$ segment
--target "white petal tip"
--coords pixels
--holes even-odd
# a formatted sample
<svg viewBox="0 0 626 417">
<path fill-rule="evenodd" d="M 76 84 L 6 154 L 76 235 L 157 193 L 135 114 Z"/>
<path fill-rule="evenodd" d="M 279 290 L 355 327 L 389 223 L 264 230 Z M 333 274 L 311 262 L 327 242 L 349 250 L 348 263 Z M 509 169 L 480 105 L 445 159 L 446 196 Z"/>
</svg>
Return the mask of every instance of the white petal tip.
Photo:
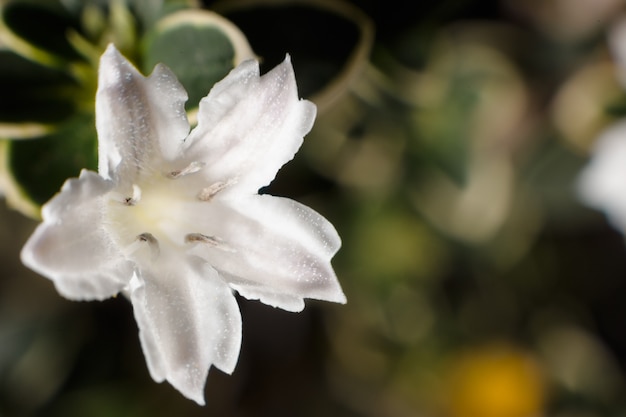
<svg viewBox="0 0 626 417">
<path fill-rule="evenodd" d="M 117 52 L 117 49 L 113 43 L 109 43 L 106 48 L 104 54 L 109 54 L 115 52 Z"/>
<path fill-rule="evenodd" d="M 190 399 L 194 401 L 200 406 L 205 406 L 206 404 L 203 394 L 199 396 L 189 397 Z"/>
<path fill-rule="evenodd" d="M 206 404 L 203 390 L 200 392 L 187 392 L 184 390 L 177 387 L 172 384 L 176 390 L 177 390 L 185 397 L 195 402 L 200 406 L 205 406 Z"/>
<path fill-rule="evenodd" d="M 184 372 L 182 372 L 177 375 L 173 375 L 165 379 L 178 391 L 185 397 L 197 403 L 198 405 L 203 406 L 205 405 L 204 391 L 206 378 L 206 374 L 202 382 L 196 381 L 190 381 L 180 377 L 183 376 Z"/>
<path fill-rule="evenodd" d="M 345 295 L 339 287 L 334 293 L 324 298 L 323 301 L 326 301 L 341 304 L 345 304 L 347 303 L 347 299 Z"/>
<path fill-rule="evenodd" d="M 345 304 L 347 303 L 347 299 L 345 295 L 346 294 L 341 293 L 341 294 L 334 302 L 341 304 Z"/>
<path fill-rule="evenodd" d="M 106 50 L 101 57 L 98 72 L 98 90 L 101 91 L 105 89 L 117 86 L 121 83 L 130 81 L 132 78 L 140 76 L 139 74 L 132 64 L 121 54 L 113 44 L 109 44 Z"/>
<path fill-rule="evenodd" d="M 26 244 L 25 244 L 21 250 L 20 255 L 20 259 L 23 264 L 27 267 L 31 269 L 35 269 L 32 267 L 35 265 L 33 252 L 31 246 L 31 240 L 29 239 Z"/>
<path fill-rule="evenodd" d="M 113 43 L 110 43 L 101 57 L 101 66 L 103 61 L 104 62 L 105 62 L 113 60 L 121 60 L 119 59 L 125 60 L 119 51 L 115 46 Z"/>
</svg>

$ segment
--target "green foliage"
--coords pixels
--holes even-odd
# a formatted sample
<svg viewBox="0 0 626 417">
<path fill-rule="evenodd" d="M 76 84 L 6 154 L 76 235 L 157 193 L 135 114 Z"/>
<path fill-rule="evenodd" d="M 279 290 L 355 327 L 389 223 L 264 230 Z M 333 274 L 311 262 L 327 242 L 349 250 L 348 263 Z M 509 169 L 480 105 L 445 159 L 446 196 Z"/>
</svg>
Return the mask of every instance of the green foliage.
<svg viewBox="0 0 626 417">
<path fill-rule="evenodd" d="M 46 1 L 11 1 L 2 8 L 2 18 L 8 29 L 31 45 L 49 52 L 63 59 L 74 60 L 80 58 L 78 53 L 72 47 L 68 41 L 67 36 L 67 30 L 80 30 L 80 24 L 78 16 L 74 16 L 64 8 L 61 2 L 56 0 Z"/>
<path fill-rule="evenodd" d="M 154 384 L 146 374 L 129 305 L 121 298 L 98 305 L 63 302 L 43 278 L 27 275 L 17 262 L 19 247 L 34 225 L 6 210 L 0 217 L 0 261 L 6 267 L 0 287 L 0 336 L 14 343 L 0 353 L 0 414 L 85 415 L 91 409 L 103 415 L 271 415 L 276 414 L 341 416 L 464 415 L 462 392 L 479 393 L 481 410 L 500 410 L 488 401 L 493 387 L 508 387 L 512 405 L 533 406 L 534 415 L 624 415 L 626 344 L 623 337 L 626 260 L 623 236 L 608 227 L 602 215 L 580 206 L 575 193 L 576 176 L 597 133 L 626 112 L 626 104 L 606 51 L 605 34 L 611 14 L 594 15 L 594 1 L 574 25 L 553 0 L 539 12 L 532 1 L 445 0 L 440 2 L 300 0 L 204 1 L 243 30 L 266 71 L 291 54 L 301 95 L 319 105 L 316 123 L 295 160 L 287 165 L 269 190 L 306 202 L 334 222 L 344 242 L 334 264 L 349 301 L 346 306 L 309 305 L 297 323 L 286 313 L 241 302 L 246 343 L 238 369 L 231 377 L 212 372 L 207 383 L 208 410 L 197 408 L 165 386 Z M 26 201 L 37 209 L 83 168 L 96 169 L 96 137 L 93 116 L 97 59 L 108 42 L 126 41 L 124 53 L 145 73 L 162 61 L 172 68 L 190 94 L 189 109 L 249 51 L 215 17 L 167 19 L 183 6 L 178 2 L 129 1 L 113 25 L 110 1 L 7 1 L 0 30 L 0 133 L 3 137 L 0 179 L 8 202 Z M 61 337 L 49 355 L 21 356 L 29 348 L 6 330 L 22 314 L 34 323 L 46 316 L 62 318 L 57 334 L 78 334 L 70 356 Z M 18 378 L 44 380 L 37 361 L 68 357 L 47 398 Z M 543 378 L 504 379 L 507 384 L 490 384 L 520 363 L 540 368 Z M 491 361 L 494 350 L 511 359 L 506 367 Z M 557 116 L 581 138 L 574 139 L 556 120 Z M 586 71 L 599 62 L 607 71 Z"/>
<path fill-rule="evenodd" d="M 0 97 L 0 122 L 21 122 L 36 121 L 42 123 L 58 123 L 69 117 L 76 109 L 75 97 L 80 95 L 80 85 L 68 74 L 62 71 L 46 67 L 25 58 L 9 50 L 0 50 L 0 89 L 3 93 Z"/>
<path fill-rule="evenodd" d="M 148 73 L 158 63 L 162 63 L 168 66 L 176 75 L 189 94 L 187 108 L 193 108 L 197 106 L 201 98 L 205 96 L 216 82 L 224 78 L 234 66 L 235 58 L 235 49 L 231 40 L 223 30 L 214 25 L 198 25 L 193 23 L 181 22 L 176 25 L 151 34 L 146 38 L 146 44 L 143 54 L 143 72 Z"/>
<path fill-rule="evenodd" d="M 94 101 L 96 86 L 98 58 L 108 43 L 113 42 L 147 74 L 160 62 L 170 66 L 190 95 L 189 107 L 196 107 L 200 99 L 241 60 L 252 56 L 244 36 L 222 19 L 205 11 L 179 12 L 182 6 L 175 2 L 163 5 L 163 9 L 155 9 L 156 2 L 134 1 L 128 4 L 121 0 L 116 0 L 106 4 L 91 2 L 80 3 L 49 1 L 12 1 L 3 7 L 0 33 L 7 41 L 4 49 L 0 49 L 0 86 L 4 94 L 0 98 L 0 138 L 10 141 L 2 149 L 6 162 L 2 172 L 7 202 L 28 215 L 35 215 L 37 208 L 53 196 L 67 178 L 77 176 L 81 169 L 97 170 L 96 152 L 97 146 L 94 118 Z"/>
<path fill-rule="evenodd" d="M 8 150 L 10 157 L 10 163 L 9 167 L 26 196 L 37 204 L 41 205 L 51 198 L 51 189 L 56 193 L 67 178 L 77 177 L 81 169 L 97 170 L 97 140 L 94 129 L 95 121 L 92 114 L 77 114 L 69 120 L 59 126 L 58 130 L 44 136 L 27 140 L 9 142 Z"/>
</svg>

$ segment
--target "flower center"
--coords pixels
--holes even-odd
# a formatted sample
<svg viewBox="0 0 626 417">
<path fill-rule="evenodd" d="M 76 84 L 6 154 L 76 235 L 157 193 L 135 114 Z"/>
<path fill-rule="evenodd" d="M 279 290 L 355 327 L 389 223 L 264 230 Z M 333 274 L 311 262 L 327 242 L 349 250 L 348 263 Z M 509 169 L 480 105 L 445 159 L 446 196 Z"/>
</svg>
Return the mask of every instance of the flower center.
<svg viewBox="0 0 626 417">
<path fill-rule="evenodd" d="M 169 181 L 165 180 L 150 185 L 142 190 L 142 198 L 133 206 L 128 207 L 129 220 L 136 224 L 139 229 L 153 234 L 157 240 L 169 240 L 176 244 L 182 244 L 183 240 L 180 228 L 181 219 L 183 218 L 183 205 L 182 196 L 177 194 L 168 183 Z"/>
<path fill-rule="evenodd" d="M 194 162 L 183 169 L 169 172 L 165 175 L 154 175 L 147 178 L 139 184 L 134 184 L 125 193 L 113 192 L 107 207 L 107 216 L 112 235 L 118 244 L 132 253 L 147 244 L 152 250 L 152 255 L 157 255 L 162 245 L 179 246 L 201 243 L 229 251 L 229 246 L 218 237 L 189 232 L 196 231 L 198 226 L 188 214 L 194 211 L 191 206 L 199 203 L 207 204 L 221 191 L 235 181 L 218 182 L 199 190 L 195 195 L 183 178 L 199 171 L 204 167 L 204 163 Z"/>
<path fill-rule="evenodd" d="M 108 218 L 114 235 L 122 246 L 127 246 L 133 243 L 141 234 L 150 234 L 158 242 L 165 242 L 175 245 L 184 245 L 184 234 L 181 230 L 181 223 L 184 223 L 184 195 L 178 191 L 171 180 L 167 178 L 153 178 L 150 182 L 139 185 L 135 184 L 132 188 L 132 195 L 114 196 L 108 204 Z"/>
</svg>

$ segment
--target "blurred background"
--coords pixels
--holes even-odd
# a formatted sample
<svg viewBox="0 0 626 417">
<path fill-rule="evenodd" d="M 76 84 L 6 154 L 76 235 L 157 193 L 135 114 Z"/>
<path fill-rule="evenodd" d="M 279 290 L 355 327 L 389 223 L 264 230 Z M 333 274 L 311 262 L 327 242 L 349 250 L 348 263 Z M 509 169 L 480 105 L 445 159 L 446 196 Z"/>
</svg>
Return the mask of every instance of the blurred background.
<svg viewBox="0 0 626 417">
<path fill-rule="evenodd" d="M 626 96 L 616 77 L 616 65 L 607 43 L 607 32 L 626 10 L 624 0 L 449 0 L 429 1 L 377 0 L 260 0 L 187 2 L 25 0 L 1 2 L 0 49 L 0 188 L 5 196 L 0 218 L 0 416 L 138 416 L 569 417 L 626 416 L 626 250 L 622 234 L 609 226 L 603 214 L 581 205 L 575 183 L 599 132 L 626 115 Z M 160 60 L 172 59 L 159 18 L 191 6 L 217 11 L 240 28 L 266 71 L 291 54 L 301 95 L 318 103 L 319 117 L 300 151 L 264 192 L 291 197 L 316 209 L 334 223 L 344 242 L 333 263 L 348 299 L 346 306 L 309 300 L 303 313 L 293 314 L 239 298 L 244 327 L 241 357 L 232 377 L 211 369 L 206 388 L 207 407 L 199 407 L 167 385 L 152 382 L 145 364 L 130 303 L 122 297 L 100 302 L 70 302 L 58 295 L 51 282 L 20 265 L 19 251 L 37 223 L 38 207 L 83 167 L 95 168 L 93 113 L 96 61 L 104 45 L 112 40 L 147 73 Z M 175 45 L 188 58 L 187 47 L 210 52 L 214 42 L 200 34 Z M 211 88 L 203 85 L 190 89 L 191 106 Z M 213 66 L 215 82 L 230 68 Z"/>
</svg>

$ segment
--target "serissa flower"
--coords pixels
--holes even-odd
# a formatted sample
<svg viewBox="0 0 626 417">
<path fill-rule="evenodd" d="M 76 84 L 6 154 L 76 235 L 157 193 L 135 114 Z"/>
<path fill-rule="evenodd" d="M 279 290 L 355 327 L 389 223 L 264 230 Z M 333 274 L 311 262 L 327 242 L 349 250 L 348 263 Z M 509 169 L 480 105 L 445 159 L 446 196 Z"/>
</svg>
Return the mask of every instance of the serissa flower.
<svg viewBox="0 0 626 417">
<path fill-rule="evenodd" d="M 581 172 L 577 183 L 578 193 L 581 199 L 586 205 L 604 212 L 609 221 L 614 228 L 626 235 L 626 196 L 624 192 L 626 185 L 626 120 L 620 120 L 603 131 L 595 141 L 591 150 L 591 157 L 588 163 Z M 619 19 L 608 31 L 608 43 L 615 63 L 616 75 L 623 88 L 626 88 L 626 19 Z"/>
<path fill-rule="evenodd" d="M 612 226 L 623 233 L 626 233 L 626 196 L 624 192 L 626 185 L 626 121 L 622 121 L 608 128 L 597 138 L 592 151 L 592 157 L 581 173 L 577 184 L 580 197 L 585 204 L 589 206 L 604 212 Z"/>
<path fill-rule="evenodd" d="M 188 96 L 171 71 L 161 64 L 146 79 L 111 45 L 101 57 L 96 105 L 96 124 L 99 140 L 99 173 L 83 170 L 78 178 L 67 180 L 60 192 L 42 207 L 43 223 L 39 225 L 21 252 L 24 264 L 53 281 L 59 293 L 72 300 L 101 300 L 123 292 L 132 303 L 141 342 L 151 377 L 158 382 L 166 380 L 187 397 L 204 405 L 204 386 L 210 365 L 230 374 L 235 368 L 241 344 L 241 316 L 233 292 L 291 312 L 304 309 L 304 297 L 342 303 L 346 301 L 330 262 L 342 243 L 335 229 L 324 217 L 309 208 L 290 199 L 258 194 L 258 190 L 271 182 L 282 165 L 292 159 L 313 124 L 317 109 L 311 102 L 298 99 L 295 78 L 289 58 L 262 77 L 256 61 L 243 62 L 213 88 L 200 102 L 197 126 L 191 131 L 184 108 Z"/>
</svg>

